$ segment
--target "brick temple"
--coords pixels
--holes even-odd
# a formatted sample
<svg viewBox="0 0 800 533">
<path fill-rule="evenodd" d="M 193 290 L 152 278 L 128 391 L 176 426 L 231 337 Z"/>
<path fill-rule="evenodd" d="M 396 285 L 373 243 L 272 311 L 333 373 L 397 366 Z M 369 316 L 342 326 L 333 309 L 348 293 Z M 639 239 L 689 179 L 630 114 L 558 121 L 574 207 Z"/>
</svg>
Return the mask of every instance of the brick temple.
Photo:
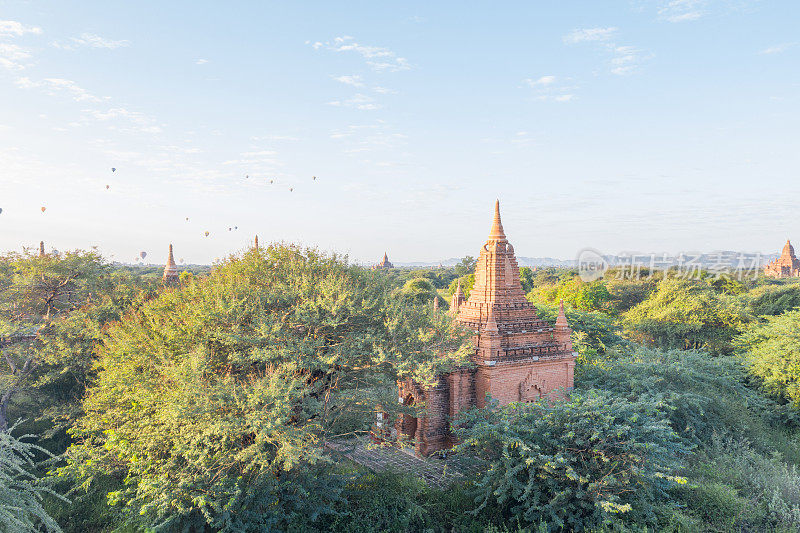
<svg viewBox="0 0 800 533">
<path fill-rule="evenodd" d="M 575 358 L 570 339 L 571 333 L 562 304 L 554 327 L 539 317 L 535 306 L 526 299 L 519 277 L 519 269 L 513 247 L 505 236 L 499 210 L 499 202 L 496 202 L 493 223 L 487 240 L 481 249 L 475 272 L 475 283 L 466 300 L 459 284 L 452 298 L 451 310 L 457 320 L 473 331 L 473 367 L 460 369 L 441 376 L 433 388 L 423 390 L 413 380 L 398 382 L 400 402 L 406 405 L 425 405 L 425 417 L 402 415 L 395 426 L 397 432 L 413 440 L 416 452 L 423 455 L 451 447 L 455 443 L 448 421 L 461 411 L 475 407 L 485 407 L 488 396 L 504 405 L 514 402 L 532 402 L 543 396 L 556 400 L 564 398 L 573 386 Z"/>
<path fill-rule="evenodd" d="M 163 272 L 162 281 L 166 285 L 178 284 L 180 277 L 180 273 L 174 259 L 173 250 L 173 245 L 170 243 L 168 256 Z"/>
<path fill-rule="evenodd" d="M 387 253 L 385 252 L 382 261 L 377 264 L 373 267 L 373 270 L 388 269 L 394 269 L 393 264 L 389 261 Z"/>
<path fill-rule="evenodd" d="M 766 264 L 764 268 L 764 272 L 766 276 L 778 278 L 795 277 L 800 277 L 800 260 L 796 257 L 794 249 L 788 239 L 782 250 L 780 257 Z"/>
</svg>

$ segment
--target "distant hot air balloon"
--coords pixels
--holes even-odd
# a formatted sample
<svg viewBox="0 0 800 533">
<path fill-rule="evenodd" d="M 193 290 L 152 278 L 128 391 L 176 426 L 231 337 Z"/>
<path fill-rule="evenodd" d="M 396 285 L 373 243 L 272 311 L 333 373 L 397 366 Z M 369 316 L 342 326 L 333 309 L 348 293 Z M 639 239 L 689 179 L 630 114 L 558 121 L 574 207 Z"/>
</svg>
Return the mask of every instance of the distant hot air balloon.
<svg viewBox="0 0 800 533">
<path fill-rule="evenodd" d="M 116 168 L 112 167 L 111 169 L 112 173 L 116 171 Z"/>
<path fill-rule="evenodd" d="M 46 211 L 46 207 L 42 206 L 41 208 L 41 212 L 44 213 Z"/>
<path fill-rule="evenodd" d="M 245 178 L 248 179 L 249 177 L 249 175 L 246 175 Z"/>
<path fill-rule="evenodd" d="M 274 180 L 272 179 L 269 180 L 270 184 L 273 184 L 274 182 Z"/>
<path fill-rule="evenodd" d="M 210 233 L 209 231 L 205 231 L 204 233 L 205 237 L 208 237 Z"/>
<path fill-rule="evenodd" d="M 233 230 L 232 229 L 230 226 L 228 229 L 229 232 Z"/>
<path fill-rule="evenodd" d="M 186 217 L 185 220 L 188 221 L 189 221 L 189 217 Z"/>
<path fill-rule="evenodd" d="M 107 190 L 110 189 L 110 185 L 107 184 L 105 187 Z"/>
<path fill-rule="evenodd" d="M 291 188 L 290 186 L 289 191 L 292 192 L 293 190 L 292 186 Z"/>
<path fill-rule="evenodd" d="M 182 258 L 180 258 L 179 261 L 180 263 L 184 263 L 184 259 Z"/>
<path fill-rule="evenodd" d="M 140 255 L 141 259 L 145 259 L 147 255 L 148 254 L 144 251 L 141 251 L 139 255 Z"/>
<path fill-rule="evenodd" d="M 238 226 L 234 226 L 234 230 L 238 230 Z"/>
<path fill-rule="evenodd" d="M 2 209 L 1 207 L 0 209 L 0 214 L 1 214 L 3 210 Z"/>
<path fill-rule="evenodd" d="M 315 180 L 318 178 L 316 176 L 312 176 L 312 179 Z"/>
</svg>

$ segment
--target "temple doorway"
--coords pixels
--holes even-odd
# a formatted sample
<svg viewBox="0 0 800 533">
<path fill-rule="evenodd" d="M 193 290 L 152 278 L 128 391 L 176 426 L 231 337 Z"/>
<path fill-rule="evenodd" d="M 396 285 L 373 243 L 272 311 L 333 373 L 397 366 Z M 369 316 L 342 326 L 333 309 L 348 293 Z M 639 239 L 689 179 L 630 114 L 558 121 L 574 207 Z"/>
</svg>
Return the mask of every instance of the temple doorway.
<svg viewBox="0 0 800 533">
<path fill-rule="evenodd" d="M 416 437 L 418 426 L 418 418 L 404 412 L 401 416 L 401 426 L 400 428 L 401 438 L 405 437 L 413 442 Z M 406 406 L 414 406 L 414 397 L 410 394 L 404 398 L 402 403 Z"/>
</svg>

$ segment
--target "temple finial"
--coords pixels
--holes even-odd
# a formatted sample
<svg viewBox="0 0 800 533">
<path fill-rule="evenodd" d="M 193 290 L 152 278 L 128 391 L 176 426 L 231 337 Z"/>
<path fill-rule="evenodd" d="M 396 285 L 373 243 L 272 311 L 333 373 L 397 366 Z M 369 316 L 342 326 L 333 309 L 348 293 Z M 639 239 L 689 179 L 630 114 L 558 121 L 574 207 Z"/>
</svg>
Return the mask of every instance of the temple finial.
<svg viewBox="0 0 800 533">
<path fill-rule="evenodd" d="M 258 235 L 256 235 L 254 241 L 254 247 L 257 251 L 259 248 L 259 246 Z"/>
<path fill-rule="evenodd" d="M 489 333 L 498 333 L 499 331 L 496 320 L 495 319 L 493 305 L 489 303 L 488 310 L 487 322 L 484 326 L 483 331 Z"/>
<path fill-rule="evenodd" d="M 499 205 L 499 200 L 496 200 L 495 206 L 494 217 L 492 225 L 489 236 L 489 240 L 505 240 L 506 238 L 503 228 L 500 214 Z"/>
<path fill-rule="evenodd" d="M 170 242 L 169 248 L 169 252 L 168 257 L 163 273 L 162 280 L 164 284 L 177 283 L 179 279 L 180 273 L 174 260 L 173 251 L 173 246 Z"/>
<path fill-rule="evenodd" d="M 45 255 L 45 249 L 44 242 L 42 241 L 40 241 L 39 248 L 39 257 L 44 257 Z"/>
<path fill-rule="evenodd" d="M 554 326 L 561 328 L 568 327 L 568 322 L 565 313 L 563 299 L 561 299 L 559 306 L 559 313 L 556 321 Z"/>
</svg>

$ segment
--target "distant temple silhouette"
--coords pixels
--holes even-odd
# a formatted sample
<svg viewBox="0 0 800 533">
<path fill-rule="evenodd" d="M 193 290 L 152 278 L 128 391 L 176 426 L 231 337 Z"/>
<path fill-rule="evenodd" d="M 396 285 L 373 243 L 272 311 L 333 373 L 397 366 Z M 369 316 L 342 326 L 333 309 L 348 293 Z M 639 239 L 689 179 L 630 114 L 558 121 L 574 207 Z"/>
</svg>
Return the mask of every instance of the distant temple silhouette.
<svg viewBox="0 0 800 533">
<path fill-rule="evenodd" d="M 764 268 L 764 275 L 777 278 L 800 277 L 800 260 L 796 257 L 794 249 L 788 238 L 783 248 L 780 257 L 766 264 Z"/>
<path fill-rule="evenodd" d="M 180 274 L 174 259 L 173 252 L 173 246 L 171 243 L 169 246 L 169 252 L 167 261 L 165 265 L 162 280 L 165 285 L 175 284 L 179 282 Z"/>
<path fill-rule="evenodd" d="M 378 269 L 390 269 L 394 268 L 393 264 L 388 260 L 388 256 L 386 252 L 385 251 L 382 261 L 373 267 L 373 270 Z"/>
<path fill-rule="evenodd" d="M 487 241 L 483 246 L 476 264 L 474 285 L 467 300 L 459 284 L 453 297 L 450 310 L 459 322 L 474 332 L 472 361 L 476 364 L 471 368 L 462 368 L 440 376 L 435 387 L 424 389 L 410 379 L 398 382 L 399 400 L 403 405 L 426 405 L 425 415 L 419 418 L 403 413 L 395 427 L 396 433 L 414 439 L 416 452 L 424 455 L 453 446 L 454 439 L 449 427 L 449 420 L 461 411 L 474 407 L 484 407 L 488 396 L 504 405 L 514 402 L 531 402 L 541 397 L 561 400 L 572 389 L 576 354 L 572 351 L 571 334 L 562 303 L 554 327 L 540 318 L 534 305 L 526 299 L 519 277 L 519 269 L 512 246 L 506 238 L 500 217 L 499 202 L 496 202 L 493 222 Z M 379 413 L 379 420 L 383 420 L 383 413 Z"/>
</svg>

